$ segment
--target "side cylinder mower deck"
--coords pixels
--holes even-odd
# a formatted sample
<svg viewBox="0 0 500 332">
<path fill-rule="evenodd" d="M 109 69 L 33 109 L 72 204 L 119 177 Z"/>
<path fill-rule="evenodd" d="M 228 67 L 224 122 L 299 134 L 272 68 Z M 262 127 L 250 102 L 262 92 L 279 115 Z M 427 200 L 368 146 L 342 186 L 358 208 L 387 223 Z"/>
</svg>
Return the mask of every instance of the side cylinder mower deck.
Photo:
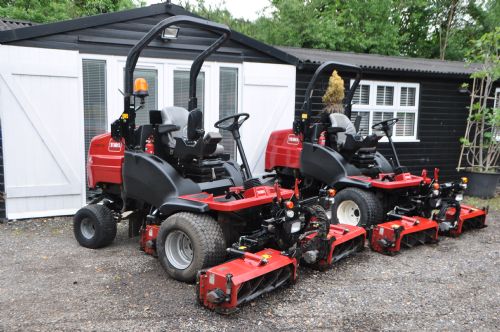
<svg viewBox="0 0 500 332">
<path fill-rule="evenodd" d="M 439 230 L 444 235 L 448 235 L 452 237 L 458 237 L 465 231 L 473 229 L 479 229 L 487 227 L 486 222 L 487 208 L 479 209 L 465 205 L 460 205 L 460 214 L 458 218 L 457 223 L 455 227 L 451 228 L 447 231 Z M 453 220 L 456 212 L 455 208 L 449 208 L 446 212 L 446 220 Z"/>
<path fill-rule="evenodd" d="M 437 222 L 423 217 L 411 217 L 401 216 L 401 219 L 391 221 L 380 224 L 374 227 L 370 242 L 371 248 L 375 251 L 385 254 L 392 255 L 398 253 L 403 248 L 410 248 L 416 245 L 423 244 L 434 243 L 438 243 L 438 231 L 439 227 Z"/>
</svg>

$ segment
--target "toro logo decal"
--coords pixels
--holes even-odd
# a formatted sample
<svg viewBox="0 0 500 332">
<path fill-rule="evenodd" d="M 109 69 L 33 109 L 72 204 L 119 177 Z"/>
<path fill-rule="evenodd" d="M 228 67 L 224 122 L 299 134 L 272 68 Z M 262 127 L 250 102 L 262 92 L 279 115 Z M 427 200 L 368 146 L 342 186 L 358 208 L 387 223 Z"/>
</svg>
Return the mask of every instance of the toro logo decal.
<svg viewBox="0 0 500 332">
<path fill-rule="evenodd" d="M 291 145 L 299 145 L 300 141 L 299 137 L 293 134 L 289 134 L 287 139 L 287 143 Z"/>
<path fill-rule="evenodd" d="M 121 142 L 117 142 L 113 140 L 111 140 L 109 141 L 108 150 L 110 152 L 121 152 L 122 148 L 122 144 Z"/>
</svg>

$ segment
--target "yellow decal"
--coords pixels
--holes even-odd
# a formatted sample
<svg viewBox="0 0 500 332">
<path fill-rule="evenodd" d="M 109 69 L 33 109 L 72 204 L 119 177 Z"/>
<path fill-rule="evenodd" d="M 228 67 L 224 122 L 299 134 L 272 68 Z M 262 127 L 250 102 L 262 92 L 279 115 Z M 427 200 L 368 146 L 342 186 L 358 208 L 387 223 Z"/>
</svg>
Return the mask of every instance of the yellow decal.
<svg viewBox="0 0 500 332">
<path fill-rule="evenodd" d="M 307 119 L 308 118 L 308 114 L 307 113 L 303 113 L 302 115 L 302 119 Z"/>
<path fill-rule="evenodd" d="M 248 248 L 245 246 L 239 246 L 239 248 L 237 249 L 241 250 L 245 250 Z"/>
<path fill-rule="evenodd" d="M 270 259 L 272 256 L 268 254 L 265 254 L 261 256 L 263 259 Z"/>
<path fill-rule="evenodd" d="M 121 117 L 123 119 L 128 119 L 129 115 L 127 113 L 123 113 Z"/>
</svg>

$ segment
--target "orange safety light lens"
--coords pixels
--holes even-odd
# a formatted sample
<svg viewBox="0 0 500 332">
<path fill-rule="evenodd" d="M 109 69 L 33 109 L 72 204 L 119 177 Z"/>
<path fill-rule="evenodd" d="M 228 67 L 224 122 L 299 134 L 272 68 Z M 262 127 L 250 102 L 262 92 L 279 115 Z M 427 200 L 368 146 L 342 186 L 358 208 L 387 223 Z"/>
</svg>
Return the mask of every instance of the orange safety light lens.
<svg viewBox="0 0 500 332">
<path fill-rule="evenodd" d="M 329 189 L 328 192 L 328 196 L 330 197 L 334 197 L 336 194 L 336 190 L 334 189 Z"/>
<path fill-rule="evenodd" d="M 295 208 L 294 207 L 294 203 L 291 201 L 287 201 L 285 204 L 286 208 L 291 209 Z"/>
<path fill-rule="evenodd" d="M 435 190 L 439 190 L 440 186 L 439 183 L 434 183 L 433 186 L 434 191 Z"/>
<path fill-rule="evenodd" d="M 143 78 L 137 78 L 134 82 L 134 94 L 141 96 L 148 96 L 148 85 L 147 81 Z"/>
<path fill-rule="evenodd" d="M 468 182 L 468 178 L 467 177 L 463 177 L 461 178 L 462 182 L 462 183 L 467 184 Z"/>
</svg>

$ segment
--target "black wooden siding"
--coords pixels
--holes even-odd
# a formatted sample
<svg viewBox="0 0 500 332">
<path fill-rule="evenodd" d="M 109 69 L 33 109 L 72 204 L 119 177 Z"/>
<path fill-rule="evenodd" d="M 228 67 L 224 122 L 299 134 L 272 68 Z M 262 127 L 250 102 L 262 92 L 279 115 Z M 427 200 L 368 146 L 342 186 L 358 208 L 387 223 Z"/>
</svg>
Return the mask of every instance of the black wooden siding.
<svg viewBox="0 0 500 332">
<path fill-rule="evenodd" d="M 421 142 L 399 142 L 395 144 L 401 164 L 408 167 L 412 173 L 419 174 L 424 167 L 431 173 L 435 167 L 440 169 L 441 178 L 445 180 L 454 180 L 458 175 L 456 169 L 460 152 L 460 144 L 459 139 L 464 135 L 469 102 L 469 96 L 458 92 L 459 86 L 465 81 L 467 77 L 441 77 L 437 75 L 427 75 L 409 74 L 399 75 L 395 73 L 378 73 L 372 72 L 363 74 L 363 79 L 370 80 L 420 83 L 420 93 L 418 114 L 417 137 Z M 296 116 L 299 116 L 306 87 L 312 75 L 312 69 L 297 70 L 296 101 Z M 313 99 L 313 110 L 320 110 L 323 106 L 320 99 L 323 94 L 328 83 L 326 74 L 316 87 Z M 379 143 L 379 149 L 387 158 L 392 156 L 388 143 Z M 347 85 L 351 75 L 347 73 L 339 73 L 345 80 Z"/>
<path fill-rule="evenodd" d="M 171 16 L 165 13 L 98 26 L 24 40 L 4 43 L 11 45 L 59 49 L 77 50 L 81 53 L 116 55 L 126 56 L 131 47 L 155 25 L 162 20 Z M 197 28 L 191 28 L 182 25 L 177 40 L 165 41 L 159 38 L 151 42 L 148 48 L 143 51 L 142 56 L 161 58 L 180 59 L 192 59 L 214 41 L 218 36 L 217 34 Z M 247 46 L 233 40 L 229 40 L 209 60 L 229 62 L 241 62 L 245 61 L 271 63 L 284 63 L 256 49 Z"/>
</svg>

